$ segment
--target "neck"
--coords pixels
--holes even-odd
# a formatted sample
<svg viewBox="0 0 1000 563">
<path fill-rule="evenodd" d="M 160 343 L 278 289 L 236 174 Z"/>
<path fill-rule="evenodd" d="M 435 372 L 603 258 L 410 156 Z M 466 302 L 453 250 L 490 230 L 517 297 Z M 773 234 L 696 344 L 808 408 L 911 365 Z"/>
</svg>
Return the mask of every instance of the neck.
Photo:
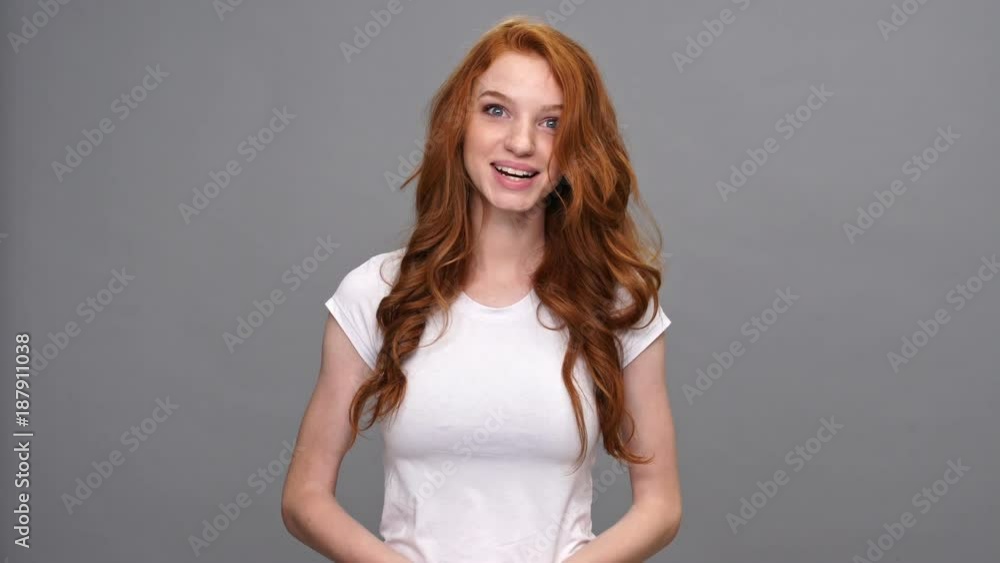
<svg viewBox="0 0 1000 563">
<path fill-rule="evenodd" d="M 472 203 L 472 219 L 475 236 L 475 249 L 473 259 L 469 266 L 470 281 L 484 279 L 511 282 L 528 280 L 540 263 L 543 256 L 545 238 L 544 225 L 545 217 L 543 207 L 537 206 L 525 213 L 512 212 L 492 207 L 477 194 Z"/>
</svg>

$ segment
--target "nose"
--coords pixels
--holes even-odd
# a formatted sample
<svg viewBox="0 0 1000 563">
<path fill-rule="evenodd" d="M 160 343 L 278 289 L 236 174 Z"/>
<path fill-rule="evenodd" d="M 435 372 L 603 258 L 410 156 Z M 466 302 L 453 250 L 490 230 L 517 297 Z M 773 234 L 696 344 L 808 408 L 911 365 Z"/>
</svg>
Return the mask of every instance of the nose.
<svg viewBox="0 0 1000 563">
<path fill-rule="evenodd" d="M 534 132 L 530 123 L 518 122 L 513 122 L 509 130 L 505 142 L 505 147 L 513 153 L 521 156 L 531 154 L 534 150 Z"/>
</svg>

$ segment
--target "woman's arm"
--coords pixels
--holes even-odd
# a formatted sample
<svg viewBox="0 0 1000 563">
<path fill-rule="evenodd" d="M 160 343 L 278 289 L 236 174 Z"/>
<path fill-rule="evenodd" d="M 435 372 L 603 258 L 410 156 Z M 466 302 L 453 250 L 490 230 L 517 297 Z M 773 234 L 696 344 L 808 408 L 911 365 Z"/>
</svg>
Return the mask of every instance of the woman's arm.
<svg viewBox="0 0 1000 563">
<path fill-rule="evenodd" d="M 370 371 L 332 315 L 327 315 L 320 371 L 316 385 L 303 417 L 282 494 L 281 515 L 287 529 L 295 538 L 332 561 L 343 563 L 362 562 L 409 563 L 407 559 L 391 549 L 346 512 L 335 498 L 337 478 L 342 459 L 347 452 L 351 429 L 348 416 L 350 404 L 362 380 Z"/>
<path fill-rule="evenodd" d="M 675 433 L 665 381 L 665 336 L 661 336 L 624 368 L 626 407 L 634 418 L 635 432 L 629 445 L 640 456 L 653 455 L 653 461 L 648 465 L 630 464 L 629 469 L 632 492 L 632 505 L 629 511 L 614 525 L 566 559 L 564 563 L 641 563 L 668 545 L 675 537 L 679 529 L 682 515 L 680 490 L 675 448 Z M 627 437 L 629 429 L 627 419 L 622 434 Z"/>
</svg>

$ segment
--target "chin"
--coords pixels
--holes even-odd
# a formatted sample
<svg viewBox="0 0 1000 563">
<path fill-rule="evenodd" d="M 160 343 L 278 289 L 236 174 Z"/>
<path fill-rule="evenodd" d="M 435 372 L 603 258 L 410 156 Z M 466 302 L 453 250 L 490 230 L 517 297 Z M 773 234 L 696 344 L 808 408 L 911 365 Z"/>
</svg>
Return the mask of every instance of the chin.
<svg viewBox="0 0 1000 563">
<path fill-rule="evenodd" d="M 527 212 L 539 206 L 543 199 L 541 189 L 532 189 L 521 192 L 507 190 L 500 186 L 495 186 L 490 188 L 489 195 L 483 198 L 486 203 L 499 210 L 515 212 Z"/>
</svg>

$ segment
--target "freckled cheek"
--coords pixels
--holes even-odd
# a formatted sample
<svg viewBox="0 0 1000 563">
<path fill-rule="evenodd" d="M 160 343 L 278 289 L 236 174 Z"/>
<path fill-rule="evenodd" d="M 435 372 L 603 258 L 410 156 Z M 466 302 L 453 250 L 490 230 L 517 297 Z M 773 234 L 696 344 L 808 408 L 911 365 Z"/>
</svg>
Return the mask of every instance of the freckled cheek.
<svg viewBox="0 0 1000 563">
<path fill-rule="evenodd" d="M 502 131 L 486 127 L 482 127 L 470 132 L 469 137 L 473 149 L 482 152 L 490 152 L 494 150 L 497 144 L 502 143 L 504 138 Z"/>
</svg>

